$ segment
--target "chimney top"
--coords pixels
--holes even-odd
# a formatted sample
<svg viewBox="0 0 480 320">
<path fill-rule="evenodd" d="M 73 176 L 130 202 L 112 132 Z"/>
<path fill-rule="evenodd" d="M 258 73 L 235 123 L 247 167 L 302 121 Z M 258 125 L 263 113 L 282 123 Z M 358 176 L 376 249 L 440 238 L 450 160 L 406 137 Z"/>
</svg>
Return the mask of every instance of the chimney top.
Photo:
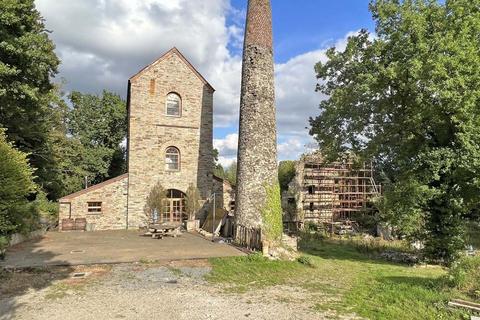
<svg viewBox="0 0 480 320">
<path fill-rule="evenodd" d="M 249 0 L 248 5 L 247 20 L 245 38 L 245 46 L 252 45 L 256 45 L 268 48 L 273 48 L 272 25 L 272 21 L 271 0 Z"/>
</svg>

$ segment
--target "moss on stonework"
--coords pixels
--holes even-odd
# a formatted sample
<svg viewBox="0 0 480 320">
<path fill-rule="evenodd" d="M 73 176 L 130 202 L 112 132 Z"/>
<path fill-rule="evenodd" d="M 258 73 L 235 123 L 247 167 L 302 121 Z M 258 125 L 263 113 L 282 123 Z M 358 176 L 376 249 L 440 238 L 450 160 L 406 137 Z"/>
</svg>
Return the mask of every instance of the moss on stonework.
<svg viewBox="0 0 480 320">
<path fill-rule="evenodd" d="M 270 242 L 277 242 L 281 241 L 282 236 L 283 232 L 282 211 L 280 190 L 279 182 L 274 184 L 265 186 L 266 196 L 265 204 L 261 211 L 263 222 L 263 234 L 266 240 Z"/>
</svg>

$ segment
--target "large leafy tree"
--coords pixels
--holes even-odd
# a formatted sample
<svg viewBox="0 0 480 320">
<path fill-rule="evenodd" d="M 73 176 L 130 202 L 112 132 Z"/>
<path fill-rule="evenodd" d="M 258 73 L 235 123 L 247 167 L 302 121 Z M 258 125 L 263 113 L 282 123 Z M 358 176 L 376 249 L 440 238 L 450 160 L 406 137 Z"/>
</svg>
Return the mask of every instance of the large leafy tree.
<svg viewBox="0 0 480 320">
<path fill-rule="evenodd" d="M 463 222 L 478 205 L 480 195 L 480 0 L 448 0 L 441 2 L 434 0 L 376 0 L 369 5 L 376 23 L 376 35 L 371 35 L 365 30 L 350 38 L 344 53 L 331 48 L 327 53 L 328 62 L 315 65 L 319 80 L 318 90 L 330 97 L 320 104 L 321 114 L 311 121 L 311 131 L 327 154 L 333 157 L 348 150 L 352 150 L 364 159 L 373 157 L 383 172 L 386 188 L 384 200 L 381 205 L 384 218 L 394 223 L 405 234 L 426 240 L 427 253 L 448 263 L 463 246 Z"/>
<path fill-rule="evenodd" d="M 78 92 L 71 93 L 70 98 L 73 107 L 67 115 L 68 143 L 65 147 L 75 157 L 71 157 L 64 164 L 64 168 L 70 168 L 77 171 L 72 173 L 74 177 L 79 174 L 87 176 L 90 184 L 98 183 L 126 172 L 126 159 L 124 142 L 127 135 L 127 125 L 126 102 L 118 95 L 104 90 L 102 95 L 83 94 Z"/>
<path fill-rule="evenodd" d="M 34 4 L 34 0 L 0 0 L 0 127 L 7 128 L 7 138 L 20 150 L 29 154 L 30 164 L 37 169 L 36 174 L 41 185 L 48 184 L 50 169 L 53 165 L 51 146 L 49 142 L 49 134 L 52 127 L 51 110 L 51 104 L 55 97 L 55 91 L 50 79 L 56 74 L 59 61 L 54 52 L 54 45 L 49 38 L 41 17 Z"/>
<path fill-rule="evenodd" d="M 33 174 L 34 170 L 29 166 L 26 154 L 14 148 L 12 144 L 6 141 L 6 137 L 4 133 L 4 129 L 0 129 L 0 226 L 0 250 L 2 241 L 7 236 L 15 232 L 29 231 L 36 226 L 37 218 L 37 212 L 34 204 L 29 202 L 28 196 L 35 191 L 36 186 L 33 180 Z"/>
</svg>

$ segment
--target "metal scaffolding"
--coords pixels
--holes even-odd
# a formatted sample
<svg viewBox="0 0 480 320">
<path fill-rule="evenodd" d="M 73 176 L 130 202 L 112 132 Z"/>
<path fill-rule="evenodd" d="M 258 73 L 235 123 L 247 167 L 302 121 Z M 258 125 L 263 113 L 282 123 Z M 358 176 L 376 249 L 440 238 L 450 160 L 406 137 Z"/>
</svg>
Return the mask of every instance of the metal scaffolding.
<svg viewBox="0 0 480 320">
<path fill-rule="evenodd" d="M 377 185 L 373 177 L 373 170 L 371 164 L 358 167 L 351 161 L 337 162 L 328 165 L 306 161 L 304 167 L 302 191 L 303 195 L 302 207 L 304 215 L 304 222 L 325 223 L 330 223 L 342 221 L 353 220 L 356 213 L 365 212 L 374 212 L 371 203 L 372 199 L 381 194 L 381 186 Z"/>
</svg>

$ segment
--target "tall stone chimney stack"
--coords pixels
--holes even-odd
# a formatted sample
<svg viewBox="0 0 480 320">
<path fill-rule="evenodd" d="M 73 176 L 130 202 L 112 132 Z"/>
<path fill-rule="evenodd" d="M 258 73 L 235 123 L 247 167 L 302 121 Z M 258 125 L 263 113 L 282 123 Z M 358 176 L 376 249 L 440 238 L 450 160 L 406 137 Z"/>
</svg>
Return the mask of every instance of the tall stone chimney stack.
<svg viewBox="0 0 480 320">
<path fill-rule="evenodd" d="M 267 204 L 267 188 L 278 185 L 277 164 L 277 146 L 276 117 L 274 79 L 274 71 L 271 0 L 248 0 L 248 7 L 244 46 L 240 110 L 237 181 L 236 209 L 235 213 L 237 237 L 239 228 L 255 228 L 264 230 L 269 222 L 262 218 L 262 210 Z M 281 224 L 281 211 L 279 219 Z"/>
</svg>

